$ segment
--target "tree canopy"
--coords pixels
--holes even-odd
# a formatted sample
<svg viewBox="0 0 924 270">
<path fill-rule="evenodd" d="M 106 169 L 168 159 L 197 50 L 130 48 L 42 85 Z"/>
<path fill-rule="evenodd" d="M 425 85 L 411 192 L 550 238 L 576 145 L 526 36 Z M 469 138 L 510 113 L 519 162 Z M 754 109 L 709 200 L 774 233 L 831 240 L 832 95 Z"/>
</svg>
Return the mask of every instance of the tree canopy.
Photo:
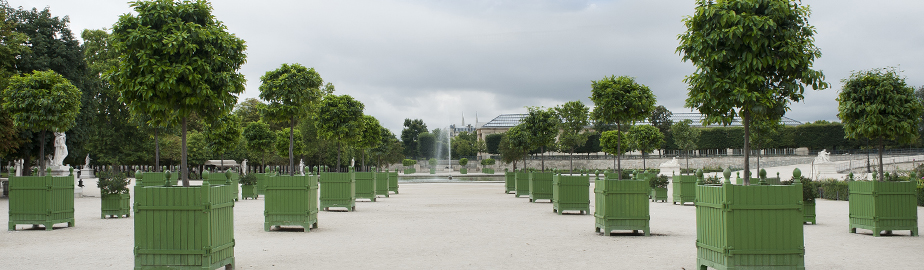
<svg viewBox="0 0 924 270">
<path fill-rule="evenodd" d="M 299 64 L 283 64 L 280 68 L 268 72 L 261 77 L 260 98 L 269 102 L 265 109 L 266 115 L 275 120 L 287 122 L 289 127 L 289 168 L 295 168 L 294 157 L 295 138 L 294 136 L 295 126 L 299 116 L 305 115 L 308 108 L 321 99 L 323 81 L 318 73 L 312 68 L 307 68 Z M 294 175 L 295 169 L 289 169 L 290 175 Z"/>
<path fill-rule="evenodd" d="M 111 85 L 121 92 L 121 99 L 133 113 L 151 115 L 151 120 L 158 126 L 168 126 L 180 122 L 182 135 L 181 176 L 184 186 L 188 186 L 186 142 L 187 120 L 193 113 L 208 121 L 230 113 L 237 100 L 237 95 L 244 91 L 244 76 L 238 72 L 245 59 L 245 44 L 243 40 L 228 32 L 225 26 L 212 15 L 212 6 L 205 1 L 187 2 L 175 2 L 170 0 L 132 2 L 131 6 L 137 15 L 129 13 L 121 16 L 114 26 L 111 38 L 116 54 L 120 55 L 118 66 L 108 72 Z"/>
<path fill-rule="evenodd" d="M 694 128 L 690 125 L 693 123 L 691 119 L 685 119 L 675 123 L 671 127 L 671 133 L 675 143 L 678 147 L 686 152 L 697 148 L 697 142 L 699 139 L 701 133 L 701 129 Z M 687 166 L 689 170 L 689 156 L 687 153 Z"/>
<path fill-rule="evenodd" d="M 647 169 L 645 159 L 648 154 L 663 144 L 664 135 L 655 127 L 651 125 L 635 125 L 630 128 L 627 134 L 629 143 L 632 149 L 640 151 L 643 157 L 643 169 Z"/>
<path fill-rule="evenodd" d="M 364 105 L 349 95 L 326 95 L 321 102 L 317 113 L 318 119 L 316 123 L 319 134 L 323 137 L 337 142 L 337 156 L 338 172 L 341 161 L 342 144 L 347 143 L 356 143 L 362 136 L 361 132 L 363 124 L 362 120 Z"/>
<path fill-rule="evenodd" d="M 426 124 L 420 119 L 405 119 L 403 124 L 404 128 L 401 133 L 401 139 L 404 145 L 404 153 L 406 157 L 417 159 L 424 153 L 418 149 L 418 137 L 420 134 L 428 131 Z"/>
<path fill-rule="evenodd" d="M 685 33 L 679 35 L 680 44 L 677 49 L 684 61 L 691 61 L 697 69 L 683 80 L 690 86 L 685 106 L 697 109 L 706 116 L 703 124 L 719 123 L 730 124 L 735 116 L 741 115 L 746 133 L 748 133 L 751 116 L 774 114 L 776 110 L 788 111 L 788 101 L 802 101 L 805 84 L 817 90 L 827 88 L 823 73 L 812 69 L 813 61 L 822 54 L 814 44 L 815 28 L 808 24 L 809 8 L 798 1 L 780 0 L 741 0 L 717 1 L 698 0 L 694 15 L 686 17 L 683 21 L 687 29 Z M 745 133 L 744 154 L 744 170 L 749 171 L 749 135 Z M 748 186 L 750 176 L 746 172 L 744 182 Z"/>
<path fill-rule="evenodd" d="M 892 69 L 876 69 L 854 72 L 849 78 L 842 80 L 843 87 L 837 99 L 839 103 L 839 112 L 838 116 L 844 123 L 844 128 L 847 138 L 867 138 L 877 141 L 879 148 L 879 180 L 883 179 L 882 151 L 884 147 L 884 140 L 894 140 L 905 144 L 913 141 L 918 137 L 917 128 L 919 118 L 924 112 L 924 106 L 914 95 L 914 89 L 906 85 L 905 79 L 899 75 L 897 70 Z"/>
<path fill-rule="evenodd" d="M 634 78 L 623 76 L 617 77 L 611 76 L 592 82 L 592 95 L 590 99 L 596 104 L 591 116 L 597 121 L 605 123 L 616 123 L 616 130 L 622 130 L 622 125 L 629 124 L 642 120 L 649 116 L 654 107 L 656 100 L 655 96 L 647 86 L 636 83 Z M 626 152 L 622 148 L 623 138 L 615 138 L 605 139 L 605 131 L 601 136 L 601 145 L 604 141 L 616 143 L 615 148 L 607 153 L 613 153 L 616 157 L 618 175 L 622 175 L 620 155 Z M 609 136 L 622 136 L 623 132 L 614 132 Z M 603 146 L 605 152 L 607 146 Z"/>
<path fill-rule="evenodd" d="M 558 129 L 560 130 L 558 142 L 562 151 L 566 151 L 571 155 L 570 170 L 573 174 L 573 155 L 579 147 L 583 146 L 587 140 L 587 135 L 584 131 L 588 124 L 589 108 L 579 101 L 570 101 L 554 108 L 555 113 L 559 120 L 559 125 Z"/>
<path fill-rule="evenodd" d="M 548 147 L 554 147 L 558 133 L 559 124 L 559 120 L 552 109 L 544 109 L 537 107 L 528 107 L 529 114 L 521 121 L 524 131 L 528 134 L 527 138 L 530 148 L 535 149 L 539 149 L 542 156 L 541 170 L 544 171 L 544 154 Z"/>
</svg>

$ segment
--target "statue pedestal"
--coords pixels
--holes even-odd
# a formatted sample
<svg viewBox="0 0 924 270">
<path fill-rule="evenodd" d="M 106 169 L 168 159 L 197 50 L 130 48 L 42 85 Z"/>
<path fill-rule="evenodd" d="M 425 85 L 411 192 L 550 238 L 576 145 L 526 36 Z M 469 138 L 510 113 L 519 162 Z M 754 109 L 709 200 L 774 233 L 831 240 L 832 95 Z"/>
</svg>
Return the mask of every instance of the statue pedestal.
<svg viewBox="0 0 924 270">
<path fill-rule="evenodd" d="M 679 175 L 681 174 L 681 168 L 679 164 L 673 164 L 665 163 L 660 165 L 659 170 L 660 168 L 660 172 L 659 175 L 664 175 L 668 176 Z"/>
<path fill-rule="evenodd" d="M 94 171 L 92 168 L 85 168 L 80 170 L 80 178 L 82 179 L 86 179 L 95 178 Z"/>
<path fill-rule="evenodd" d="M 46 168 L 51 170 L 51 176 L 68 176 L 70 173 L 70 169 L 72 169 L 68 166 L 47 166 Z"/>
<path fill-rule="evenodd" d="M 836 164 L 832 162 L 827 162 L 823 163 L 817 163 L 813 165 L 813 172 L 815 177 L 819 179 L 832 178 L 837 178 L 839 175 L 837 171 Z"/>
</svg>

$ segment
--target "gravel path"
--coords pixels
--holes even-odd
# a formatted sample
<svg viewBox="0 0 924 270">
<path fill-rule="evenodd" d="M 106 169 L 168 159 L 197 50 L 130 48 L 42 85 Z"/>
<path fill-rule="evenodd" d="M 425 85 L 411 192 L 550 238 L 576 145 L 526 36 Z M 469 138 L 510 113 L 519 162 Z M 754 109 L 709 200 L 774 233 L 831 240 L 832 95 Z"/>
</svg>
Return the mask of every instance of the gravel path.
<svg viewBox="0 0 924 270">
<path fill-rule="evenodd" d="M 356 212 L 319 212 L 319 229 L 306 233 L 299 227 L 284 227 L 282 231 L 263 232 L 263 199 L 240 201 L 235 204 L 236 269 L 536 269 L 695 269 L 695 206 L 651 203 L 651 226 L 653 235 L 649 237 L 623 233 L 608 237 L 595 233 L 593 215 L 556 215 L 549 202 L 529 203 L 528 199 L 503 193 L 503 183 L 401 183 L 400 194 L 374 202 L 359 201 Z M 99 219 L 99 198 L 77 198 L 76 203 L 76 227 L 67 228 L 65 224 L 57 224 L 54 231 L 34 230 L 21 224 L 16 231 L 0 231 L 0 269 L 129 269 L 133 267 L 133 219 Z M 908 231 L 897 231 L 895 236 L 873 237 L 870 231 L 860 230 L 860 234 L 847 233 L 848 202 L 820 200 L 817 205 L 819 225 L 805 225 L 806 263 L 807 269 L 921 269 L 920 260 L 924 237 L 908 237 Z M 8 213 L 8 198 L 0 200 L 0 213 Z M 0 223 L 6 224 L 9 216 L 0 214 Z M 918 207 L 919 217 L 924 213 L 924 208 Z"/>
</svg>

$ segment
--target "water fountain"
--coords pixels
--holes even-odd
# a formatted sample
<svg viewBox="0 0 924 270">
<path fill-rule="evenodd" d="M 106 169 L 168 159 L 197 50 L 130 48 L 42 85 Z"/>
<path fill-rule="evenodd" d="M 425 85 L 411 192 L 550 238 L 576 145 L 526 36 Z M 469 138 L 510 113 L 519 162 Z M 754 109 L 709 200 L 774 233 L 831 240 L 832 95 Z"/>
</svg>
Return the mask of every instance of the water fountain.
<svg viewBox="0 0 924 270">
<path fill-rule="evenodd" d="M 449 179 L 452 180 L 451 155 L 451 143 L 450 128 L 452 128 L 448 126 L 438 131 L 436 140 L 434 140 L 434 148 L 436 153 L 435 158 L 440 161 L 443 157 L 444 147 L 445 146 L 446 153 L 446 159 L 449 170 Z"/>
</svg>

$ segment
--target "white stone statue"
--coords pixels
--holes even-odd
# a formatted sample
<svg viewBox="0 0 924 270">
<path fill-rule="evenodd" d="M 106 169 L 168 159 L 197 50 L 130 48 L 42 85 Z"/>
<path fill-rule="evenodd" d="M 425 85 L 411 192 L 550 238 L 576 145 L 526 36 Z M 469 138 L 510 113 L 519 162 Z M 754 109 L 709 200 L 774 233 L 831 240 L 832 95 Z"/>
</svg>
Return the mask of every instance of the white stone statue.
<svg viewBox="0 0 924 270">
<path fill-rule="evenodd" d="M 667 166 L 679 166 L 679 164 L 675 157 L 673 157 L 670 161 L 663 163 Z"/>
<path fill-rule="evenodd" d="M 89 164 L 91 159 L 90 158 L 88 153 L 85 159 L 85 168 L 89 168 Z"/>
<path fill-rule="evenodd" d="M 54 155 L 51 161 L 51 166 L 63 166 L 63 162 L 64 158 L 68 155 L 68 151 L 66 145 L 66 137 L 65 133 L 61 132 L 55 132 L 54 148 L 55 147 Z"/>
<path fill-rule="evenodd" d="M 20 160 L 15 161 L 15 168 L 16 172 L 15 175 L 18 176 L 22 176 L 23 170 L 24 160 L 22 159 L 18 159 Z"/>
<path fill-rule="evenodd" d="M 241 173 L 243 174 L 247 174 L 247 162 L 248 160 L 246 159 L 242 161 L 241 166 Z"/>
<path fill-rule="evenodd" d="M 304 174 L 304 169 L 305 165 L 303 159 L 300 159 L 299 167 L 299 171 L 303 176 Z"/>
<path fill-rule="evenodd" d="M 351 167 L 355 167 L 355 158 L 351 158 L 351 164 L 350 162 L 351 166 L 350 164 Z"/>
<path fill-rule="evenodd" d="M 825 150 L 827 149 L 823 149 L 823 150 L 819 152 L 817 157 L 815 158 L 814 162 L 815 164 L 826 163 L 830 163 L 830 153 Z"/>
</svg>

